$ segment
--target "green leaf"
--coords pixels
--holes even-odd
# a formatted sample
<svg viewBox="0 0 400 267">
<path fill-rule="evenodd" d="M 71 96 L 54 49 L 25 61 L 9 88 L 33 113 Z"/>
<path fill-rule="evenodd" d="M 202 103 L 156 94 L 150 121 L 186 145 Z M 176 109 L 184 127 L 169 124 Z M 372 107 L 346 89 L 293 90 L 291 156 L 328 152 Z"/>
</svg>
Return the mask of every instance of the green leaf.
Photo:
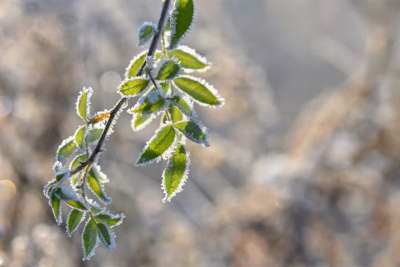
<svg viewBox="0 0 400 267">
<path fill-rule="evenodd" d="M 102 214 L 98 214 L 95 218 L 97 222 L 100 222 L 106 224 L 112 228 L 122 224 L 124 217 L 124 215 L 122 214 L 115 215 L 103 213 Z"/>
<path fill-rule="evenodd" d="M 148 114 L 157 112 L 161 110 L 165 105 L 165 100 L 160 94 L 156 88 L 154 88 L 145 95 L 140 98 L 138 102 L 130 111 L 131 114 L 137 113 Z"/>
<path fill-rule="evenodd" d="M 88 160 L 88 158 L 89 158 L 87 154 L 79 154 L 81 155 L 77 155 L 70 163 L 69 168 L 71 171 L 74 170 L 80 166 L 81 164 L 82 163 Z"/>
<path fill-rule="evenodd" d="M 70 177 L 70 171 L 68 170 L 61 170 L 57 172 L 56 171 L 55 178 L 58 183 L 59 182 Z"/>
<path fill-rule="evenodd" d="M 198 103 L 207 106 L 219 106 L 223 105 L 223 98 L 220 97 L 214 88 L 203 80 L 189 76 L 180 76 L 174 79 L 174 84 L 181 90 L 187 94 Z"/>
<path fill-rule="evenodd" d="M 78 147 L 82 147 L 84 144 L 86 132 L 87 128 L 86 125 L 81 125 L 76 131 L 74 135 L 74 139 L 75 143 Z"/>
<path fill-rule="evenodd" d="M 146 89 L 149 84 L 149 80 L 145 78 L 141 77 L 136 77 L 138 78 L 133 78 L 123 81 L 121 85 L 119 86 L 119 90 L 120 94 L 126 97 L 132 97 L 137 95 Z"/>
<path fill-rule="evenodd" d="M 50 194 L 49 204 L 52 210 L 56 222 L 59 226 L 62 222 L 61 209 L 61 201 L 57 194 L 54 192 L 52 192 L 51 196 Z"/>
<path fill-rule="evenodd" d="M 162 185 L 165 195 L 164 201 L 170 201 L 177 193 L 181 191 L 184 184 L 187 178 L 187 176 L 189 161 L 188 155 L 185 148 L 182 144 L 179 144 L 169 160 L 167 167 L 164 171 L 162 177 Z"/>
<path fill-rule="evenodd" d="M 156 31 L 156 26 L 154 23 L 150 22 L 144 22 L 140 27 L 138 31 L 139 42 L 139 46 L 143 45 L 153 37 Z"/>
<path fill-rule="evenodd" d="M 98 223 L 97 226 L 97 230 L 98 236 L 101 241 L 106 248 L 111 249 L 115 248 L 115 237 L 111 230 L 107 225 L 102 223 Z"/>
<path fill-rule="evenodd" d="M 73 135 L 63 141 L 57 150 L 56 155 L 57 160 L 61 162 L 65 161 L 65 159 L 74 153 L 77 148 Z"/>
<path fill-rule="evenodd" d="M 109 179 L 108 179 L 106 174 L 101 171 L 101 167 L 99 165 L 95 164 L 93 164 L 93 166 L 89 174 L 95 176 L 98 181 L 103 184 L 109 182 Z"/>
<path fill-rule="evenodd" d="M 128 79 L 134 78 L 134 77 L 138 76 L 138 73 L 142 66 L 145 62 L 146 60 L 147 50 L 146 50 L 137 55 L 136 57 L 132 59 L 127 69 L 126 70 L 125 77 Z"/>
<path fill-rule="evenodd" d="M 185 99 L 184 97 L 180 96 L 175 96 L 173 101 L 176 106 L 186 115 L 190 117 L 192 116 L 194 112 L 193 107 L 192 101 L 188 100 L 190 99 Z"/>
<path fill-rule="evenodd" d="M 175 128 L 179 130 L 181 132 L 190 140 L 196 143 L 201 144 L 208 146 L 208 143 L 206 131 L 202 129 L 199 125 L 192 121 L 184 121 L 175 124 Z"/>
<path fill-rule="evenodd" d="M 83 231 L 82 236 L 82 242 L 83 248 L 84 260 L 89 260 L 94 254 L 95 249 L 97 245 L 97 227 L 96 223 L 93 219 L 89 219 L 86 224 Z"/>
<path fill-rule="evenodd" d="M 93 171 L 90 171 L 86 179 L 89 189 L 102 201 L 107 204 L 111 202 L 111 199 L 105 194 L 103 186 L 96 175 Z"/>
<path fill-rule="evenodd" d="M 76 105 L 76 110 L 77 114 L 82 120 L 86 122 L 88 121 L 88 117 L 90 114 L 90 99 L 93 93 L 93 89 L 91 88 L 83 88 L 78 98 Z"/>
<path fill-rule="evenodd" d="M 160 88 L 164 94 L 164 95 L 168 95 L 171 91 L 171 82 L 167 81 L 165 82 L 160 82 Z"/>
<path fill-rule="evenodd" d="M 193 0 L 175 0 L 175 2 L 172 13 L 172 18 L 171 23 L 172 27 L 170 45 L 170 49 L 176 47 L 180 41 L 188 31 L 192 24 L 194 16 L 194 5 Z"/>
<path fill-rule="evenodd" d="M 136 165 L 142 165 L 149 164 L 161 158 L 161 157 L 170 147 L 173 143 L 175 139 L 175 130 L 171 125 L 167 125 L 160 128 L 152 138 L 146 145 L 141 155 L 137 161 Z"/>
<path fill-rule="evenodd" d="M 98 141 L 102 135 L 104 128 L 93 128 L 89 130 L 86 136 L 86 142 L 88 143 L 92 143 Z"/>
<path fill-rule="evenodd" d="M 67 234 L 70 236 L 73 234 L 84 219 L 85 217 L 85 213 L 79 210 L 73 209 L 72 209 L 68 217 L 66 226 L 67 230 Z"/>
<path fill-rule="evenodd" d="M 172 79 L 176 77 L 180 70 L 180 66 L 173 60 L 167 60 L 163 62 L 162 62 L 156 78 L 158 80 L 168 80 Z"/>
<path fill-rule="evenodd" d="M 77 200 L 66 200 L 65 203 L 72 208 L 73 208 L 84 211 L 87 210 L 87 209 L 83 203 Z"/>
<path fill-rule="evenodd" d="M 138 113 L 134 114 L 132 119 L 131 126 L 134 132 L 135 131 L 139 131 L 143 129 L 149 124 L 150 124 L 153 119 L 155 118 L 154 114 L 145 114 Z"/>
<path fill-rule="evenodd" d="M 172 120 L 172 122 L 176 123 L 182 121 L 184 119 L 184 115 L 183 114 L 178 107 L 174 106 L 171 106 L 168 110 L 169 113 Z"/>
<path fill-rule="evenodd" d="M 199 54 L 194 50 L 186 46 L 179 46 L 179 47 L 175 49 L 168 52 L 169 55 L 178 59 L 181 66 L 183 68 L 187 70 L 205 71 L 209 66 L 209 64 L 205 58 Z"/>
</svg>

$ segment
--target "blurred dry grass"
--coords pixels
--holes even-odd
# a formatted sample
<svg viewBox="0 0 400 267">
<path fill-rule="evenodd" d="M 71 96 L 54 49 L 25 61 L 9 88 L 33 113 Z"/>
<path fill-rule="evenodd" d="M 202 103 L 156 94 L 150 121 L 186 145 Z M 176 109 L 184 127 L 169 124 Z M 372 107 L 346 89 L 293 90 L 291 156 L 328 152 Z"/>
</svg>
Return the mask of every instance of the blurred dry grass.
<svg viewBox="0 0 400 267">
<path fill-rule="evenodd" d="M 278 0 L 199 0 L 199 22 L 189 40 L 214 63 L 213 71 L 206 76 L 225 96 L 227 104 L 222 110 L 198 110 L 212 130 L 212 145 L 209 150 L 191 146 L 193 170 L 183 193 L 170 205 L 161 205 L 160 168 L 142 169 L 133 166 L 134 159 L 153 129 L 137 134 L 131 133 L 128 115 L 123 116 L 103 158 L 104 168 L 112 180 L 111 189 L 115 207 L 127 214 L 126 222 L 118 232 L 118 248 L 113 252 L 102 251 L 89 263 L 81 261 L 79 238 L 68 239 L 52 219 L 40 188 L 50 179 L 54 152 L 59 141 L 72 133 L 77 122 L 72 109 L 77 92 L 83 84 L 95 87 L 95 105 L 99 110 L 108 107 L 118 98 L 114 91 L 130 58 L 137 52 L 134 30 L 138 23 L 157 16 L 159 1 L 94 1 L 0 0 L 0 172 L 0 266 L 208 266 L 262 267 L 267 266 L 352 266 L 391 267 L 400 265 L 397 255 L 400 245 L 399 181 L 400 137 L 398 32 L 400 4 L 397 0 L 366 1 L 360 0 L 317 1 L 305 0 L 283 2 Z"/>
</svg>

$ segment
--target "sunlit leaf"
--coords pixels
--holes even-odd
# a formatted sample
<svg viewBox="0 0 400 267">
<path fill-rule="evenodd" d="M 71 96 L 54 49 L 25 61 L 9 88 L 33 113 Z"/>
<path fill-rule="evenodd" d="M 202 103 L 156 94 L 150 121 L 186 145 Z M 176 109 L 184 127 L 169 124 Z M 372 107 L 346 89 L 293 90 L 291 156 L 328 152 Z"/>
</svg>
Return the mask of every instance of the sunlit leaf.
<svg viewBox="0 0 400 267">
<path fill-rule="evenodd" d="M 178 107 L 174 106 L 171 106 L 168 110 L 169 113 L 172 120 L 172 122 L 176 123 L 182 121 L 184 119 L 184 115 L 183 114 Z"/>
<path fill-rule="evenodd" d="M 83 88 L 78 98 L 76 105 L 76 110 L 77 114 L 82 120 L 86 122 L 88 121 L 88 117 L 90 114 L 90 99 L 93 93 L 93 89 L 91 88 Z"/>
<path fill-rule="evenodd" d="M 173 48 L 177 46 L 179 42 L 189 30 L 192 24 L 194 16 L 194 5 L 193 0 L 175 0 L 175 2 L 172 13 L 171 20 L 171 33 L 170 48 Z"/>
<path fill-rule="evenodd" d="M 89 260 L 94 254 L 95 249 L 97 245 L 97 227 L 96 223 L 93 219 L 89 219 L 86 224 L 83 231 L 82 236 L 82 242 L 83 248 L 84 260 Z"/>
<path fill-rule="evenodd" d="M 189 163 L 188 154 L 185 149 L 185 147 L 180 143 L 176 148 L 169 160 L 166 168 L 163 173 L 162 178 L 162 185 L 165 195 L 164 201 L 170 201 L 177 193 L 181 191 L 184 184 L 187 178 L 188 167 Z"/>
<path fill-rule="evenodd" d="M 67 232 L 67 233 L 70 237 L 76 230 L 84 219 L 85 217 L 85 213 L 81 211 L 76 209 L 72 209 L 70 212 L 68 217 L 66 226 Z"/>
<path fill-rule="evenodd" d="M 139 46 L 143 45 L 153 37 L 156 32 L 156 26 L 154 23 L 150 22 L 144 22 L 139 28 L 138 32 Z"/>
<path fill-rule="evenodd" d="M 193 107 L 193 102 L 189 99 L 185 99 L 184 97 L 180 96 L 175 96 L 173 102 L 184 114 L 190 117 L 192 116 L 194 112 Z"/>
<path fill-rule="evenodd" d="M 194 100 L 198 103 L 207 106 L 219 106 L 223 105 L 224 99 L 220 97 L 215 89 L 204 81 L 200 79 L 189 76 L 180 76 L 174 79 L 174 84 L 182 91 L 190 96 Z"/>
<path fill-rule="evenodd" d="M 77 147 L 75 143 L 75 140 L 73 136 L 72 136 L 64 140 L 63 141 L 57 150 L 56 157 L 58 161 L 62 162 L 76 151 Z"/>
<path fill-rule="evenodd" d="M 156 88 L 154 88 L 145 95 L 140 98 L 138 102 L 130 111 L 131 114 L 137 113 L 148 114 L 157 112 L 163 108 L 165 104 L 165 100 L 160 94 Z"/>
<path fill-rule="evenodd" d="M 179 130 L 181 132 L 190 140 L 199 144 L 204 144 L 202 145 L 208 146 L 208 142 L 206 130 L 202 129 L 198 124 L 192 121 L 184 121 L 175 124 L 175 128 Z"/>
<path fill-rule="evenodd" d="M 83 163 L 89 159 L 87 158 L 89 158 L 87 154 L 79 154 L 81 155 L 77 155 L 70 163 L 69 168 L 71 171 L 76 169 Z"/>
<path fill-rule="evenodd" d="M 159 80 L 169 80 L 174 78 L 178 74 L 180 70 L 180 66 L 173 60 L 167 60 L 163 62 L 162 62 L 157 75 L 156 79 Z"/>
<path fill-rule="evenodd" d="M 104 184 L 109 182 L 109 178 L 108 180 L 107 175 L 103 172 L 102 171 L 100 166 L 96 164 L 93 164 L 92 168 L 89 173 L 95 177 L 100 183 Z"/>
<path fill-rule="evenodd" d="M 136 77 L 138 78 L 133 78 L 123 81 L 119 87 L 119 92 L 124 96 L 128 97 L 132 97 L 137 95 L 146 89 L 149 84 L 149 80 L 145 78 L 141 77 Z"/>
<path fill-rule="evenodd" d="M 75 143 L 78 147 L 82 147 L 84 145 L 86 132 L 87 128 L 86 125 L 81 125 L 76 131 L 74 135 L 74 139 Z"/>
<path fill-rule="evenodd" d="M 141 155 L 137 161 L 137 165 L 142 165 L 149 164 L 161 158 L 161 157 L 170 147 L 174 143 L 175 137 L 175 130 L 171 125 L 167 125 L 160 128 L 152 138 L 146 145 Z"/>
<path fill-rule="evenodd" d="M 168 52 L 169 55 L 178 59 L 180 64 L 182 68 L 189 70 L 205 71 L 209 66 L 209 64 L 205 58 L 199 54 L 193 49 L 190 48 L 186 46 L 179 46 L 179 47 Z"/>
<path fill-rule="evenodd" d="M 137 76 L 140 69 L 145 62 L 147 53 L 147 50 L 146 50 L 137 55 L 136 57 L 132 59 L 127 69 L 126 70 L 125 77 L 128 79 L 133 78 Z"/>
<path fill-rule="evenodd" d="M 150 124 L 153 119 L 155 118 L 154 114 L 145 114 L 138 113 L 134 114 L 131 122 L 131 126 L 134 132 L 135 131 L 139 131 L 143 129 L 149 124 Z"/>
</svg>

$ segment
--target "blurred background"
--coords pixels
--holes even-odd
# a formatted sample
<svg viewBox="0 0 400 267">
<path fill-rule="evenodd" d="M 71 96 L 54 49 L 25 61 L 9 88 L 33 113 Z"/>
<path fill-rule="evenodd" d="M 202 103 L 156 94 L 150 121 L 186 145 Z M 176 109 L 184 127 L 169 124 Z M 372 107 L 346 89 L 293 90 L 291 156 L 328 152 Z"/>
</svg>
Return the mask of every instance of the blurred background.
<svg viewBox="0 0 400 267">
<path fill-rule="evenodd" d="M 102 158 L 103 169 L 111 179 L 109 187 L 114 209 L 127 215 L 125 223 L 117 229 L 118 247 L 113 253 L 100 248 L 91 262 L 82 262 L 79 234 L 69 240 L 63 227 L 56 226 L 42 192 L 43 185 L 52 178 L 52 166 L 56 149 L 60 141 L 73 133 L 79 122 L 73 110 L 76 97 L 82 86 L 91 86 L 95 89 L 94 106 L 99 110 L 111 107 L 119 97 L 115 91 L 131 58 L 142 49 L 137 48 L 136 28 L 145 20 L 157 20 L 162 1 L 94 0 L 0 0 L 0 266 L 18 267 L 123 266 L 154 267 L 224 267 L 336 266 L 389 267 L 400 266 L 400 115 L 399 0 L 250 0 L 198 0 L 197 23 L 186 42 L 208 57 L 213 64 L 212 71 L 202 75 L 219 89 L 227 101 L 223 109 L 213 110 L 197 109 L 211 132 L 211 148 L 191 146 L 192 165 L 190 178 L 183 191 L 169 204 L 161 204 L 160 178 L 163 167 L 139 168 L 133 164 L 146 141 L 157 127 L 156 122 L 140 133 L 131 132 L 129 115 L 123 114 Z"/>
</svg>

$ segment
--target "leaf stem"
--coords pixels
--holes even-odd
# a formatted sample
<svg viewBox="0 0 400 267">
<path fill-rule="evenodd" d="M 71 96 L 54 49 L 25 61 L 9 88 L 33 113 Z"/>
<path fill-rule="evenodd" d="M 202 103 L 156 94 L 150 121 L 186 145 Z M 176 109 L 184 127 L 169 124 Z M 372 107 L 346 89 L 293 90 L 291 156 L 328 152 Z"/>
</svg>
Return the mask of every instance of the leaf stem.
<svg viewBox="0 0 400 267">
<path fill-rule="evenodd" d="M 111 127 L 119 112 L 123 110 L 125 105 L 128 100 L 128 97 L 122 97 L 113 108 L 110 113 L 110 116 L 108 120 L 101 136 L 95 147 L 88 160 L 84 162 L 79 166 L 71 172 L 71 175 L 78 173 L 86 167 L 94 163 L 99 153 L 102 152 L 105 141 L 109 131 L 110 131 Z M 143 73 L 147 64 L 147 60 L 154 55 L 164 28 L 168 12 L 171 4 L 171 0 L 164 0 L 159 20 L 158 22 L 157 31 L 153 37 L 147 55 L 147 59 L 145 63 L 141 67 L 136 76 L 141 76 Z"/>
</svg>

